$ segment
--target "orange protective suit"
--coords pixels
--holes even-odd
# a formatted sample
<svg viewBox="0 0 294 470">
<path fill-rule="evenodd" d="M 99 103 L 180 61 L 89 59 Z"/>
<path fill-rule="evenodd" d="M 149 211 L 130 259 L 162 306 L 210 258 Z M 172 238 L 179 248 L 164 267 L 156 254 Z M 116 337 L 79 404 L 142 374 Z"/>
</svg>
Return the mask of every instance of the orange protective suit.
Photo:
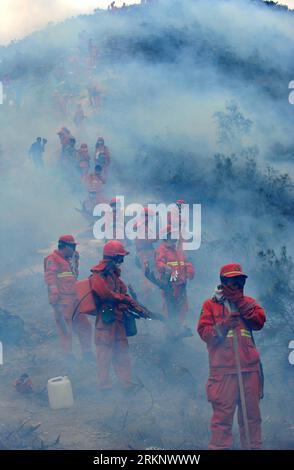
<svg viewBox="0 0 294 470">
<path fill-rule="evenodd" d="M 72 330 L 78 335 L 82 351 L 86 352 L 91 350 L 91 326 L 87 318 L 81 315 L 77 315 L 75 321 L 72 323 L 72 317 L 77 301 L 75 289 L 75 285 L 78 273 L 78 255 L 76 251 L 73 258 L 74 262 L 64 258 L 59 250 L 56 250 L 44 259 L 44 273 L 45 281 L 48 287 L 48 292 L 49 302 L 53 307 L 57 329 L 59 335 L 62 350 L 66 353 L 72 352 Z"/>
<path fill-rule="evenodd" d="M 255 449 L 260 449 L 262 444 L 261 435 L 261 417 L 259 407 L 259 402 L 261 394 L 261 382 L 259 354 L 252 339 L 251 330 L 258 330 L 263 327 L 265 320 L 265 312 L 252 297 L 244 296 L 237 306 L 240 314 L 237 327 L 233 330 L 226 327 L 226 321 L 230 315 L 223 301 L 219 301 L 215 298 L 209 299 L 204 302 L 198 324 L 198 332 L 201 338 L 206 342 L 209 355 L 210 373 L 206 388 L 208 401 L 212 403 L 213 413 L 211 424 L 211 439 L 208 447 L 213 450 L 224 449 L 230 449 L 232 445 L 232 428 L 235 411 L 238 405 L 238 418 L 242 448 L 246 448 L 245 432 L 242 411 L 241 407 L 236 364 L 233 342 L 233 335 L 236 334 L 238 339 L 238 347 L 244 387 L 250 437 L 250 448 Z"/>
<path fill-rule="evenodd" d="M 77 152 L 77 163 L 82 175 L 87 174 L 90 168 L 90 157 L 87 144 L 83 143 L 84 144 L 81 144 L 80 148 Z"/>
<path fill-rule="evenodd" d="M 116 374 L 123 388 L 128 388 L 132 386 L 131 377 L 131 367 L 128 349 L 128 342 L 123 319 L 124 311 L 128 307 L 137 307 L 136 303 L 127 293 L 127 287 L 120 278 L 120 271 L 117 267 L 111 270 L 107 270 L 107 261 L 102 260 L 99 264 L 92 268 L 91 284 L 93 292 L 97 295 L 97 315 L 95 339 L 96 346 L 97 360 L 98 381 L 100 389 L 107 389 L 111 388 L 110 369 L 112 363 Z M 112 308 L 114 313 L 114 320 L 110 323 L 105 323 L 102 319 L 102 311 L 108 308 Z"/>
<path fill-rule="evenodd" d="M 194 278 L 194 269 L 192 263 L 187 261 L 182 250 L 177 248 L 175 245 L 173 247 L 169 242 L 165 241 L 155 250 L 155 259 L 156 267 L 161 279 L 166 285 L 167 289 L 163 293 L 165 304 L 165 309 L 168 316 L 183 324 L 188 310 L 188 305 L 186 287 L 187 280 Z"/>
</svg>

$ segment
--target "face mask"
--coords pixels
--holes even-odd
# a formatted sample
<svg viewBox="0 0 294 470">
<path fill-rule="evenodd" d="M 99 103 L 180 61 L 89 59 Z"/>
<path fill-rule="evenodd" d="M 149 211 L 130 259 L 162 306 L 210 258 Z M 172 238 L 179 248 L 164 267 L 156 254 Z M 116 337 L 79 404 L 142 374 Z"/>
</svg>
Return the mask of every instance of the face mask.
<svg viewBox="0 0 294 470">
<path fill-rule="evenodd" d="M 245 286 L 246 278 L 242 276 L 238 277 L 232 278 L 223 278 L 221 281 L 223 286 L 228 286 L 232 289 L 237 290 L 243 290 L 244 286 Z"/>
<path fill-rule="evenodd" d="M 124 257 L 120 255 L 119 255 L 115 257 L 114 260 L 115 264 L 119 266 L 120 265 L 124 262 Z"/>
</svg>

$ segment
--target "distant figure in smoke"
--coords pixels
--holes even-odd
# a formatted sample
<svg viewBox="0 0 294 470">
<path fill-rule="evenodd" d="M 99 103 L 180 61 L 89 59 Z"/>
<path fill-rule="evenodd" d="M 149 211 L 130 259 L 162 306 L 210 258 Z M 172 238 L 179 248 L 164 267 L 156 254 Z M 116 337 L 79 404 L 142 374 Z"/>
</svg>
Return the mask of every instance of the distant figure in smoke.
<svg viewBox="0 0 294 470">
<path fill-rule="evenodd" d="M 106 243 L 103 250 L 103 259 L 95 266 L 91 269 L 92 273 L 91 280 L 92 289 L 97 299 L 97 311 L 95 337 L 97 360 L 98 381 L 100 389 L 107 391 L 111 390 L 112 386 L 110 374 L 111 363 L 122 387 L 127 391 L 135 391 L 139 387 L 132 382 L 131 371 L 131 366 L 128 349 L 129 348 L 124 321 L 124 312 L 129 308 L 138 313 L 143 313 L 143 309 L 127 294 L 127 287 L 120 278 L 121 272 L 121 266 L 124 261 L 125 256 L 129 254 L 125 249 L 121 242 L 117 240 L 113 240 Z"/>
<path fill-rule="evenodd" d="M 76 143 L 76 139 L 72 135 L 69 129 L 62 127 L 60 131 L 57 133 L 59 137 L 61 145 L 60 161 L 62 168 L 66 175 L 70 175 L 70 179 L 73 180 L 76 172 L 77 154 Z"/>
<path fill-rule="evenodd" d="M 172 225 L 172 228 L 177 228 L 178 226 L 179 232 L 179 239 L 177 245 L 177 249 L 182 249 L 183 241 L 183 239 L 182 234 L 186 232 L 185 231 L 187 226 L 187 220 L 183 217 L 182 212 L 182 207 L 185 202 L 182 198 L 176 201 L 176 206 L 174 211 L 170 212 L 168 212 L 167 221 L 168 225 Z"/>
<path fill-rule="evenodd" d="M 58 131 L 57 135 L 59 136 L 60 142 L 60 143 L 62 147 L 68 144 L 70 139 L 72 136 L 70 130 L 65 127 L 62 127 L 60 131 Z"/>
<path fill-rule="evenodd" d="M 108 168 L 110 164 L 110 153 L 109 149 L 105 144 L 104 138 L 102 137 L 98 137 L 98 138 L 95 145 L 94 164 L 98 164 L 102 166 L 103 168 L 103 174 L 104 174 L 106 178 L 108 173 Z"/>
<path fill-rule="evenodd" d="M 101 152 L 101 153 L 105 153 L 107 155 L 108 161 L 107 163 L 109 164 L 110 156 L 109 150 L 107 146 L 105 145 L 105 141 L 103 137 L 101 135 L 99 138 L 98 136 L 95 146 L 95 155 Z"/>
<path fill-rule="evenodd" d="M 154 245 L 157 241 L 156 233 L 151 232 L 150 222 L 156 217 L 155 213 L 147 207 L 144 207 L 144 213 L 143 218 L 134 225 L 135 231 L 142 230 L 143 226 L 145 239 L 135 238 L 136 256 L 135 261 L 138 268 L 142 270 L 144 274 L 147 268 L 154 271 L 155 248 Z M 143 295 L 144 301 L 148 300 L 148 298 L 154 287 L 144 275 L 143 280 L 142 287 L 141 287 Z"/>
<path fill-rule="evenodd" d="M 81 174 L 81 175 L 85 175 L 89 172 L 90 166 L 90 156 L 88 148 L 88 146 L 86 143 L 82 143 L 79 148 L 77 152 L 77 161 L 79 170 Z"/>
<path fill-rule="evenodd" d="M 119 8 L 115 6 L 115 1 L 112 1 L 110 5 L 108 6 L 108 10 L 112 12 L 116 12 L 118 9 Z"/>
<path fill-rule="evenodd" d="M 211 436 L 209 448 L 215 450 L 232 449 L 232 427 L 236 406 L 238 406 L 238 419 L 242 449 L 261 449 L 262 445 L 261 430 L 261 418 L 259 406 L 259 402 L 262 395 L 262 371 L 258 352 L 253 341 L 252 330 L 261 330 L 266 320 L 264 309 L 252 298 L 244 295 L 243 291 L 247 276 L 239 264 L 229 264 L 222 267 L 220 271 L 221 284 L 216 289 L 212 297 L 204 302 L 198 324 L 198 332 L 200 336 L 207 344 L 209 356 L 210 370 L 207 386 L 207 397 L 213 408 L 213 414 L 211 422 Z M 245 396 L 245 404 L 247 419 L 243 415 L 241 395 Z M 247 427 L 249 436 L 245 435 Z M 242 394 L 241 386 L 245 394 Z M 240 384 L 240 375 L 242 383 Z"/>
<path fill-rule="evenodd" d="M 82 214 L 86 217 L 91 224 L 93 220 L 93 211 L 96 205 L 100 203 L 108 202 L 104 194 L 104 189 L 106 181 L 102 174 L 102 169 L 101 165 L 96 165 L 93 173 L 83 175 L 82 180 L 88 192 L 88 196 L 86 200 L 82 203 Z"/>
<path fill-rule="evenodd" d="M 73 323 L 72 318 L 77 302 L 75 287 L 78 275 L 79 257 L 76 247 L 76 243 L 72 235 L 62 235 L 58 241 L 58 249 L 45 258 L 44 263 L 44 273 L 45 281 L 48 287 L 48 292 L 49 302 L 53 307 L 57 329 L 60 339 L 60 343 L 66 359 L 71 361 L 75 359 L 72 353 L 72 329 L 78 336 L 85 360 L 91 359 L 91 326 L 86 316 L 81 315 L 77 315 Z"/>
<path fill-rule="evenodd" d="M 43 167 L 44 165 L 43 158 L 43 154 L 45 150 L 45 146 L 47 142 L 46 138 L 37 137 L 36 141 L 32 144 L 29 150 L 29 154 L 31 158 L 35 165 L 39 167 Z"/>
<path fill-rule="evenodd" d="M 179 327 L 183 326 L 185 323 L 186 314 L 188 310 L 188 304 L 186 287 L 187 281 L 194 278 L 194 269 L 192 263 L 187 261 L 182 249 L 177 249 L 177 239 L 173 239 L 174 231 L 171 225 L 168 225 L 164 231 L 166 234 L 166 240 L 155 250 L 155 264 L 161 280 L 165 287 L 163 291 L 163 298 L 164 298 L 166 314 L 169 320 L 169 335 L 172 337 L 177 335 Z"/>
<path fill-rule="evenodd" d="M 61 162 L 64 175 L 67 180 L 71 185 L 73 190 L 77 189 L 78 182 L 77 161 L 77 154 L 78 152 L 76 148 L 76 139 L 71 136 L 67 145 L 63 147 L 62 151 L 62 155 Z"/>
<path fill-rule="evenodd" d="M 147 265 L 153 270 L 154 266 L 154 262 L 155 252 L 154 244 L 157 240 L 156 234 L 150 234 L 150 238 L 148 235 L 148 230 L 150 233 L 150 229 L 149 225 L 150 219 L 155 217 L 154 212 L 146 207 L 145 206 L 143 219 L 136 223 L 134 228 L 137 230 L 144 225 L 145 238 L 143 239 L 135 238 L 136 254 L 136 263 L 144 272 Z"/>
<path fill-rule="evenodd" d="M 86 116 L 84 112 L 83 108 L 81 104 L 78 104 L 74 115 L 74 122 L 78 128 L 79 127 L 83 124 L 83 123 L 86 118 Z"/>
<path fill-rule="evenodd" d="M 101 90 L 98 84 L 94 83 L 92 83 L 87 87 L 88 91 L 90 106 L 93 108 L 98 108 L 100 104 L 101 100 Z"/>
<path fill-rule="evenodd" d="M 112 213 L 107 213 L 106 215 L 106 219 L 108 226 L 112 228 L 112 234 L 111 239 L 115 239 L 119 238 L 118 235 L 121 231 L 124 235 L 124 214 L 118 199 L 116 198 L 112 198 L 109 203 L 109 204 L 112 209 Z"/>
</svg>

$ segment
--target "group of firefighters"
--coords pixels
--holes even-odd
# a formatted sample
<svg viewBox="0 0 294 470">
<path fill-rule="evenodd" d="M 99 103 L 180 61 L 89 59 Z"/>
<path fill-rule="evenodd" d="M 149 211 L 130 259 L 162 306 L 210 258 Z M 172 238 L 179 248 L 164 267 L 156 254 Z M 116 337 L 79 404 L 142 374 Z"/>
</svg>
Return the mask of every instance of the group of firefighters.
<svg viewBox="0 0 294 470">
<path fill-rule="evenodd" d="M 87 313 L 95 316 L 95 339 L 98 382 L 100 392 L 107 396 L 112 389 L 111 374 L 111 363 L 122 388 L 128 393 L 137 391 L 138 385 L 133 382 L 129 353 L 127 319 L 131 316 L 148 318 L 151 312 L 137 301 L 135 296 L 121 279 L 121 268 L 125 258 L 129 253 L 117 236 L 117 219 L 117 212 L 122 210 L 115 197 L 109 202 L 112 210 L 113 239 L 104 244 L 102 260 L 91 269 L 91 273 L 86 282 L 78 281 L 79 267 L 79 255 L 76 249 L 77 243 L 72 235 L 60 236 L 57 249 L 44 259 L 45 282 L 48 288 L 49 302 L 53 309 L 61 347 L 66 360 L 72 364 L 75 360 L 72 350 L 72 332 L 78 335 L 84 362 L 90 363 L 96 360 L 92 352 L 92 324 Z M 262 445 L 259 401 L 262 395 L 262 369 L 258 352 L 255 346 L 252 331 L 261 329 L 265 321 L 265 312 L 253 298 L 244 295 L 244 287 L 247 276 L 239 264 L 233 263 L 222 267 L 220 271 L 220 283 L 210 299 L 204 301 L 197 327 L 200 338 L 207 343 L 210 369 L 207 385 L 207 397 L 212 406 L 210 449 L 230 449 L 232 445 L 232 426 L 236 407 L 238 407 L 238 418 L 242 448 L 260 449 Z M 192 262 L 186 258 L 181 237 L 176 240 L 173 213 L 168 213 L 164 239 L 151 235 L 150 220 L 156 216 L 147 206 L 135 228 L 143 228 L 144 238 L 135 239 L 136 264 L 143 272 L 143 293 L 149 294 L 152 283 L 161 289 L 164 304 L 161 314 L 168 341 L 172 344 L 187 333 L 186 317 L 188 309 L 187 292 L 187 282 L 195 276 Z M 62 127 L 58 134 L 61 146 L 60 162 L 66 172 L 74 170 L 89 194 L 81 209 L 91 220 L 95 205 L 107 201 L 103 192 L 111 160 L 109 150 L 102 137 L 98 137 L 92 158 L 87 143 L 82 143 L 76 150 L 76 141 L 68 128 Z M 185 201 L 178 199 L 175 205 L 181 234 L 186 229 L 181 209 Z"/>
<path fill-rule="evenodd" d="M 245 449 L 260 449 L 262 445 L 259 401 L 262 396 L 262 369 L 258 352 L 255 346 L 252 331 L 261 329 L 265 321 L 265 312 L 253 298 L 244 295 L 244 287 L 247 276 L 243 271 L 241 265 L 234 263 L 222 266 L 220 272 L 220 283 L 210 299 L 205 301 L 202 308 L 197 329 L 202 340 L 206 342 L 209 356 L 210 372 L 206 388 L 208 401 L 212 403 L 213 413 L 211 421 L 211 436 L 209 449 L 230 449 L 232 445 L 232 432 L 233 418 L 237 406 L 241 445 Z M 64 235 L 59 238 L 58 248 L 44 259 L 45 281 L 48 287 L 49 301 L 53 308 L 62 351 L 71 360 L 75 359 L 72 353 L 72 331 L 77 333 L 85 361 L 92 361 L 94 357 L 91 349 L 92 327 L 88 317 L 80 306 L 85 297 L 90 296 L 91 309 L 95 316 L 95 339 L 98 382 L 101 393 L 108 395 L 112 388 L 110 373 L 111 363 L 122 388 L 127 392 L 135 392 L 139 386 L 132 381 L 131 364 L 128 349 L 126 319 L 130 312 L 138 317 L 148 317 L 149 310 L 138 302 L 121 279 L 121 268 L 125 258 L 129 253 L 118 239 L 105 241 L 102 260 L 92 268 L 87 283 L 89 291 L 81 293 L 77 286 L 85 281 L 78 281 L 79 256 L 76 247 L 77 243 L 72 235 Z M 155 240 L 139 240 L 136 247 L 138 263 L 148 278 L 155 280 L 162 289 L 164 303 L 163 316 L 168 336 L 185 325 L 186 313 L 188 308 L 186 288 L 188 280 L 194 277 L 193 264 L 187 260 L 180 241 L 173 238 L 173 227 L 170 223 L 166 229 L 166 237 L 156 249 L 152 246 Z M 155 273 L 151 276 L 149 267 L 153 257 Z M 148 228 L 148 217 L 143 217 L 142 222 Z"/>
<path fill-rule="evenodd" d="M 86 218 L 91 221 L 93 220 L 93 209 L 98 203 L 108 202 L 104 190 L 108 174 L 108 170 L 111 160 L 109 148 L 105 144 L 103 136 L 97 138 L 93 155 L 91 158 L 89 147 L 85 142 L 81 143 L 79 148 L 76 148 L 76 140 L 72 135 L 69 129 L 62 127 L 58 133 L 61 147 L 60 156 L 60 165 L 66 175 L 71 175 L 75 186 L 77 186 L 77 179 L 79 179 L 82 186 L 87 191 L 87 198 L 83 201 L 81 211 Z"/>
</svg>

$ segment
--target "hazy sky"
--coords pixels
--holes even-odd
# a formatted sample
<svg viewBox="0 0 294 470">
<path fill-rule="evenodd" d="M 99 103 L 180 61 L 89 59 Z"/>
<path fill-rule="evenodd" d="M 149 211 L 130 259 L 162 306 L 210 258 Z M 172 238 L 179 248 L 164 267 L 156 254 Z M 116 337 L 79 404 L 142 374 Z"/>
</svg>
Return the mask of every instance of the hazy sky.
<svg viewBox="0 0 294 470">
<path fill-rule="evenodd" d="M 13 39 L 18 39 L 29 33 L 46 25 L 50 21 L 60 20 L 72 15 L 93 11 L 96 7 L 105 8 L 111 3 L 111 0 L 0 0 L 0 44 L 6 43 Z M 280 2 L 286 4 L 290 7 L 294 8 L 294 0 L 284 0 Z M 140 0 L 125 0 L 125 4 L 131 4 L 140 3 Z M 121 6 L 124 0 L 116 0 L 116 5 Z"/>
<path fill-rule="evenodd" d="M 44 26 L 50 21 L 60 20 L 80 13 L 90 12 L 97 8 L 105 8 L 110 4 L 112 0 L 0 0 L 0 44 L 6 43 L 13 39 L 18 39 L 31 32 Z M 130 4 L 140 3 L 140 0 L 116 0 L 116 5 L 120 7 L 123 3 Z"/>
</svg>

